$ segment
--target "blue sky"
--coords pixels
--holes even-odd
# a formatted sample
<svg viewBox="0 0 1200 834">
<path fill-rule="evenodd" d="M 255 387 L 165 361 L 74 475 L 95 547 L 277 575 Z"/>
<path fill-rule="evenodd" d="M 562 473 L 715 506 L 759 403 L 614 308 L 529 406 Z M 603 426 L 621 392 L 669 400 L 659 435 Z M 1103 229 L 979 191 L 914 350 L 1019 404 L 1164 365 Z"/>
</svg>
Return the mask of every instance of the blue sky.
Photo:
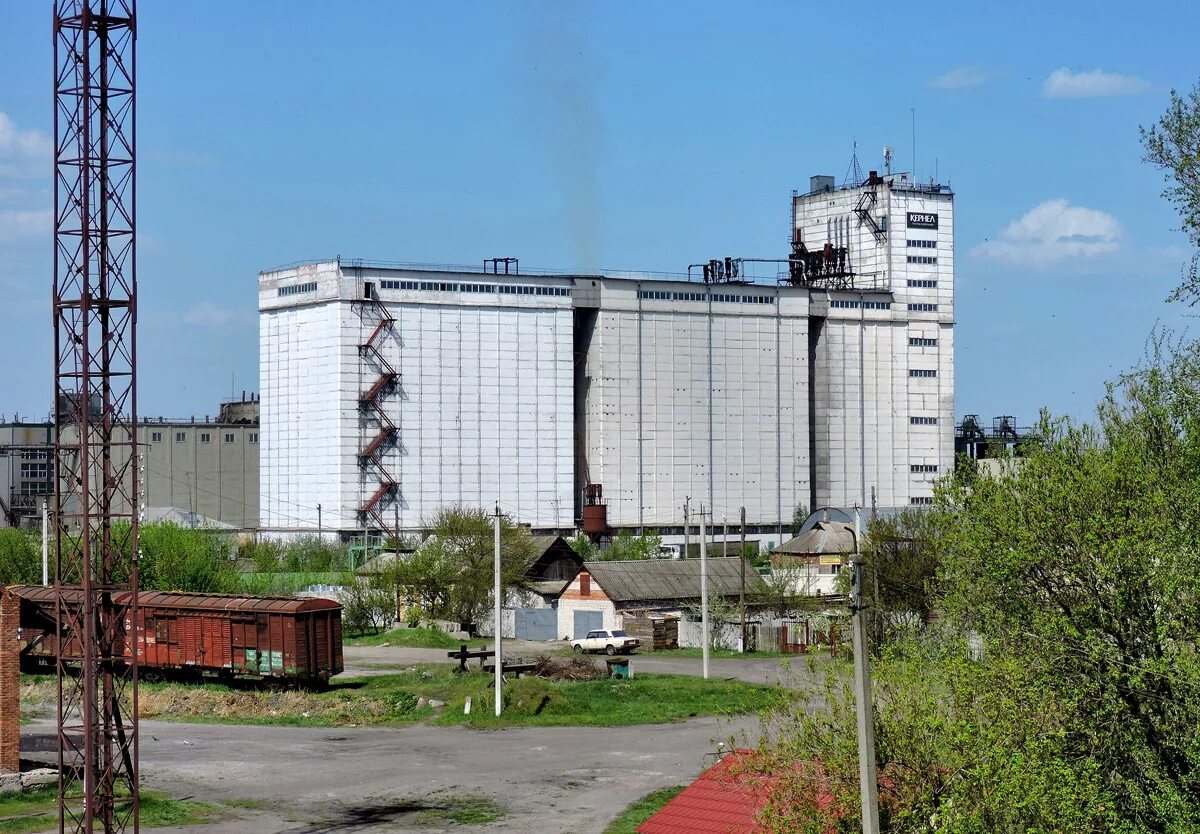
<svg viewBox="0 0 1200 834">
<path fill-rule="evenodd" d="M 957 194 L 957 412 L 1035 418 L 1038 408 L 1087 417 L 1109 378 L 1139 361 L 1153 327 L 1187 328 L 1186 310 L 1164 302 L 1188 253 L 1156 171 L 1142 163 L 1137 129 L 1163 111 L 1170 87 L 1189 88 L 1200 76 L 1193 41 L 1200 17 L 1195 2 L 1115 3 L 904 4 L 220 2 L 193 4 L 144 0 L 139 5 L 139 150 L 140 404 L 143 415 L 211 414 L 231 390 L 257 389 L 256 273 L 263 268 L 317 256 L 464 263 L 514 254 L 527 266 L 681 271 L 688 263 L 719 256 L 783 256 L 787 246 L 790 192 L 819 172 L 844 177 L 855 140 L 864 169 L 878 166 L 884 144 L 895 147 L 898 168 L 912 164 L 911 108 L 916 108 L 916 174 L 950 181 Z M 51 400 L 50 271 L 50 3 L 22 1 L 7 9 L 0 46 L 0 414 L 45 415 Z"/>
</svg>

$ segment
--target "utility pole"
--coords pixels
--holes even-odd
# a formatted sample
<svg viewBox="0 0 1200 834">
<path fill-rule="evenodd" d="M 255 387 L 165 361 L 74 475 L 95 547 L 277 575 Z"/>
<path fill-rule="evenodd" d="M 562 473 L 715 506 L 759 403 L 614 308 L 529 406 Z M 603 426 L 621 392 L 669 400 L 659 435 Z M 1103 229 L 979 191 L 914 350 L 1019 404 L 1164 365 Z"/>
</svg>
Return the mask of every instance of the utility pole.
<svg viewBox="0 0 1200 834">
<path fill-rule="evenodd" d="M 687 558 L 689 555 L 690 533 L 689 524 L 689 507 L 690 497 L 685 497 L 685 501 L 683 510 L 684 530 L 684 545 L 683 558 Z"/>
<path fill-rule="evenodd" d="M 861 509 L 855 507 L 855 552 L 853 566 L 853 588 L 851 601 L 853 624 L 853 640 L 860 788 L 862 811 L 862 834 L 879 834 L 878 793 L 872 711 L 872 690 L 863 606 L 863 566 L 860 543 L 861 533 Z"/>
<path fill-rule="evenodd" d="M 49 548 L 49 523 L 48 498 L 43 497 L 42 502 L 42 547 L 41 551 L 42 563 L 42 586 L 49 586 L 49 562 L 48 558 Z"/>
<path fill-rule="evenodd" d="M 702 626 L 702 675 L 705 680 L 709 677 L 709 615 L 707 581 L 707 538 L 705 524 L 705 511 L 702 503 L 699 514 L 700 524 L 700 583 Z"/>
<path fill-rule="evenodd" d="M 740 575 L 741 581 L 739 598 L 741 618 L 741 652 L 746 653 L 747 633 L 745 592 L 746 582 L 746 559 L 745 555 L 746 543 L 746 511 L 744 505 L 739 510 L 740 526 Z"/>
<path fill-rule="evenodd" d="M 501 608 L 501 517 L 500 508 L 497 503 L 495 510 L 494 523 L 494 595 L 495 599 L 494 610 L 495 677 L 494 686 L 495 716 L 500 717 L 502 709 L 502 672 L 503 666 Z"/>
<path fill-rule="evenodd" d="M 318 504 L 316 507 L 317 511 L 318 529 L 318 538 L 319 540 L 323 539 L 322 510 L 322 505 Z"/>
</svg>

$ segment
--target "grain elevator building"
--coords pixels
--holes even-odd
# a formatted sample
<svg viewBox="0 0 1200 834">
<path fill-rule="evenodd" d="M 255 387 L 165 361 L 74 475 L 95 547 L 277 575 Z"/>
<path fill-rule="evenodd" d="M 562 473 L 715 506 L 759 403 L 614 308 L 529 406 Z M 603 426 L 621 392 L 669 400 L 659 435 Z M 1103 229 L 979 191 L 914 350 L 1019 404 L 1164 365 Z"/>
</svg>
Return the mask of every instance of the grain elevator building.
<svg viewBox="0 0 1200 834">
<path fill-rule="evenodd" d="M 793 195 L 790 249 L 777 258 L 713 260 L 674 276 L 531 274 L 505 259 L 474 268 L 335 261 L 297 265 L 260 273 L 261 527 L 277 531 L 418 530 L 446 505 L 501 508 L 539 531 L 575 529 L 587 503 L 604 502 L 610 529 L 678 529 L 685 499 L 711 508 L 716 519 L 735 518 L 743 505 L 751 532 L 772 533 L 787 527 L 796 506 L 899 506 L 929 502 L 934 479 L 951 467 L 953 452 L 953 197 L 948 188 L 872 172 L 862 183 L 836 188 L 831 177 L 814 177 L 807 193 Z"/>
</svg>

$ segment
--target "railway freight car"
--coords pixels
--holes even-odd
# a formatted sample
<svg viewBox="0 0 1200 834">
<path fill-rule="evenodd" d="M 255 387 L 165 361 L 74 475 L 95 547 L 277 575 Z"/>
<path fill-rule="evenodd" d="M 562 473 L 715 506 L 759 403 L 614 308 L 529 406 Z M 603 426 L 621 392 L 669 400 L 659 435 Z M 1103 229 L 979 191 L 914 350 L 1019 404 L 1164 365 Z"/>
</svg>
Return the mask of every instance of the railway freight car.
<svg viewBox="0 0 1200 834">
<path fill-rule="evenodd" d="M 319 686 L 343 670 L 340 603 L 326 599 L 170 593 L 144 591 L 139 594 L 135 623 L 126 615 L 120 654 L 129 659 L 133 646 L 137 645 L 142 679 L 196 678 L 206 674 L 227 678 L 244 675 Z M 21 632 L 23 665 L 29 668 L 53 666 L 57 647 L 55 591 L 52 587 L 18 586 L 11 589 L 21 601 Z M 78 659 L 81 651 L 78 635 L 68 631 L 63 636 L 67 658 Z M 71 608 L 79 606 L 83 595 L 77 587 L 67 590 L 64 601 Z M 130 591 L 115 594 L 113 603 L 129 612 Z"/>
</svg>

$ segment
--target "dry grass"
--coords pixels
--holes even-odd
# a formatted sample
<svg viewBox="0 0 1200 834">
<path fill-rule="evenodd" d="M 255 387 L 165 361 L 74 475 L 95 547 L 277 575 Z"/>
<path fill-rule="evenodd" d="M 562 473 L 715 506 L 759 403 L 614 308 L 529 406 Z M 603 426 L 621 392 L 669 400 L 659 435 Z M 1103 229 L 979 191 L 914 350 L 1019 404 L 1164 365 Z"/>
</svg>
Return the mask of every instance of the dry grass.
<svg viewBox="0 0 1200 834">
<path fill-rule="evenodd" d="M 607 676 L 605 669 L 586 657 L 575 655 L 566 656 L 542 655 L 536 661 L 536 666 L 533 673 L 538 676 L 558 681 L 583 681 L 598 680 Z"/>
</svg>

